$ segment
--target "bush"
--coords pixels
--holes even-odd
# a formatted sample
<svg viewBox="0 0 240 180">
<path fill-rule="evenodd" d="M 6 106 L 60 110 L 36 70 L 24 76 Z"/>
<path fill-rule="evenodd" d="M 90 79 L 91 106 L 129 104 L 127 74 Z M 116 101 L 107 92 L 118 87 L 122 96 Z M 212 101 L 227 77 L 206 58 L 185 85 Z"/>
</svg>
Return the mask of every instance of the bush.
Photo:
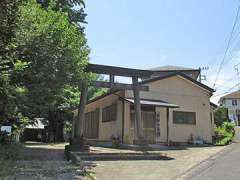
<svg viewBox="0 0 240 180">
<path fill-rule="evenodd" d="M 228 122 L 224 122 L 222 126 L 217 127 L 215 130 L 215 145 L 226 145 L 230 143 L 230 141 L 231 143 L 235 134 L 234 125 L 235 124 Z"/>
<path fill-rule="evenodd" d="M 224 122 L 223 125 L 224 129 L 229 133 L 231 133 L 235 134 L 234 126 L 236 126 L 232 123 L 228 122 Z"/>
</svg>

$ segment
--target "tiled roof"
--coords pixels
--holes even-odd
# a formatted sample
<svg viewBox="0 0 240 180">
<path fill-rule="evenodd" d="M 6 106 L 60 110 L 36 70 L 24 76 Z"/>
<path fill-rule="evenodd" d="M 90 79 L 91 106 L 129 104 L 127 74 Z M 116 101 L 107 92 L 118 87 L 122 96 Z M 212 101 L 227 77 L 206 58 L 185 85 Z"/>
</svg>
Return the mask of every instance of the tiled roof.
<svg viewBox="0 0 240 180">
<path fill-rule="evenodd" d="M 230 99 L 235 98 L 239 98 L 240 100 L 240 91 L 236 91 L 234 92 L 221 97 L 221 99 L 228 99 L 229 98 Z"/>
<path fill-rule="evenodd" d="M 188 70 L 186 71 L 192 70 L 192 71 L 196 70 L 200 70 L 198 69 L 189 68 L 187 67 L 177 66 L 165 65 L 167 66 L 162 66 L 149 69 L 149 70 L 156 71 L 183 71 L 186 70 L 184 71 Z"/>
</svg>

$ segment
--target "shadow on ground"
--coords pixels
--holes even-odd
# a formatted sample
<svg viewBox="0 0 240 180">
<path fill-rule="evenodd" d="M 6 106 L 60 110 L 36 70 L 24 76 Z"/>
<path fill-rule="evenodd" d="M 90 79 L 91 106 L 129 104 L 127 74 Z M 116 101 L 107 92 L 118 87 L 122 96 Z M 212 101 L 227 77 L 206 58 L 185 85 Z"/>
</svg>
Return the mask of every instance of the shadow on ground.
<svg viewBox="0 0 240 180">
<path fill-rule="evenodd" d="M 22 155 L 18 157 L 22 159 L 23 160 L 38 160 L 42 161 L 47 160 L 65 160 L 64 151 L 64 149 L 62 148 L 56 148 L 52 145 L 39 143 L 24 143 L 20 153 Z"/>
</svg>

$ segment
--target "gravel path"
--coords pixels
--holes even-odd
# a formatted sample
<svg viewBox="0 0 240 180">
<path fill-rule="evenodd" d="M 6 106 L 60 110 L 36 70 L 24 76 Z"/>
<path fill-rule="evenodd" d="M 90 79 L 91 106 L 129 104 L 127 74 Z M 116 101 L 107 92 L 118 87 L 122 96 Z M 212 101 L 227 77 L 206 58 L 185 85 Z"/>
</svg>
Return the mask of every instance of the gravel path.
<svg viewBox="0 0 240 180">
<path fill-rule="evenodd" d="M 21 180 L 70 180 L 74 179 L 79 180 L 84 178 L 80 176 L 83 171 L 79 171 L 80 167 L 74 166 L 64 158 L 64 148 L 65 144 L 52 144 L 30 143 L 26 143 L 21 150 L 20 155 L 20 159 L 16 161 L 14 165 L 15 173 L 12 179 Z"/>
</svg>

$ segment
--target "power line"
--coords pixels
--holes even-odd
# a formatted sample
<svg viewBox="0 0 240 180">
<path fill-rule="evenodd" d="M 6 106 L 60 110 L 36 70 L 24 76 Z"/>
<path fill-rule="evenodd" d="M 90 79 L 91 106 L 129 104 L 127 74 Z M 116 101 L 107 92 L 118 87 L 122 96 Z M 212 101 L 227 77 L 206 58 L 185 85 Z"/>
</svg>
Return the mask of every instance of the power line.
<svg viewBox="0 0 240 180">
<path fill-rule="evenodd" d="M 240 85 L 240 83 L 235 84 L 233 87 L 232 87 L 228 89 L 228 90 L 223 93 L 218 94 L 211 96 L 214 97 L 215 97 L 223 95 L 229 93 L 236 87 Z"/>
<path fill-rule="evenodd" d="M 237 74 L 238 85 L 240 82 L 240 74 L 239 63 L 235 65 L 234 68 L 236 70 Z M 240 84 L 238 87 L 238 90 L 240 90 Z"/>
<path fill-rule="evenodd" d="M 226 48 L 221 62 L 217 72 L 216 78 L 213 85 L 213 88 L 215 88 L 216 84 L 217 81 L 222 68 L 227 55 L 228 49 L 229 51 L 230 46 L 233 36 L 234 31 L 237 23 L 238 21 L 239 14 L 240 8 L 240 3 L 239 3 L 236 16 L 234 22 L 230 35 L 229 40 L 228 40 Z"/>
</svg>

